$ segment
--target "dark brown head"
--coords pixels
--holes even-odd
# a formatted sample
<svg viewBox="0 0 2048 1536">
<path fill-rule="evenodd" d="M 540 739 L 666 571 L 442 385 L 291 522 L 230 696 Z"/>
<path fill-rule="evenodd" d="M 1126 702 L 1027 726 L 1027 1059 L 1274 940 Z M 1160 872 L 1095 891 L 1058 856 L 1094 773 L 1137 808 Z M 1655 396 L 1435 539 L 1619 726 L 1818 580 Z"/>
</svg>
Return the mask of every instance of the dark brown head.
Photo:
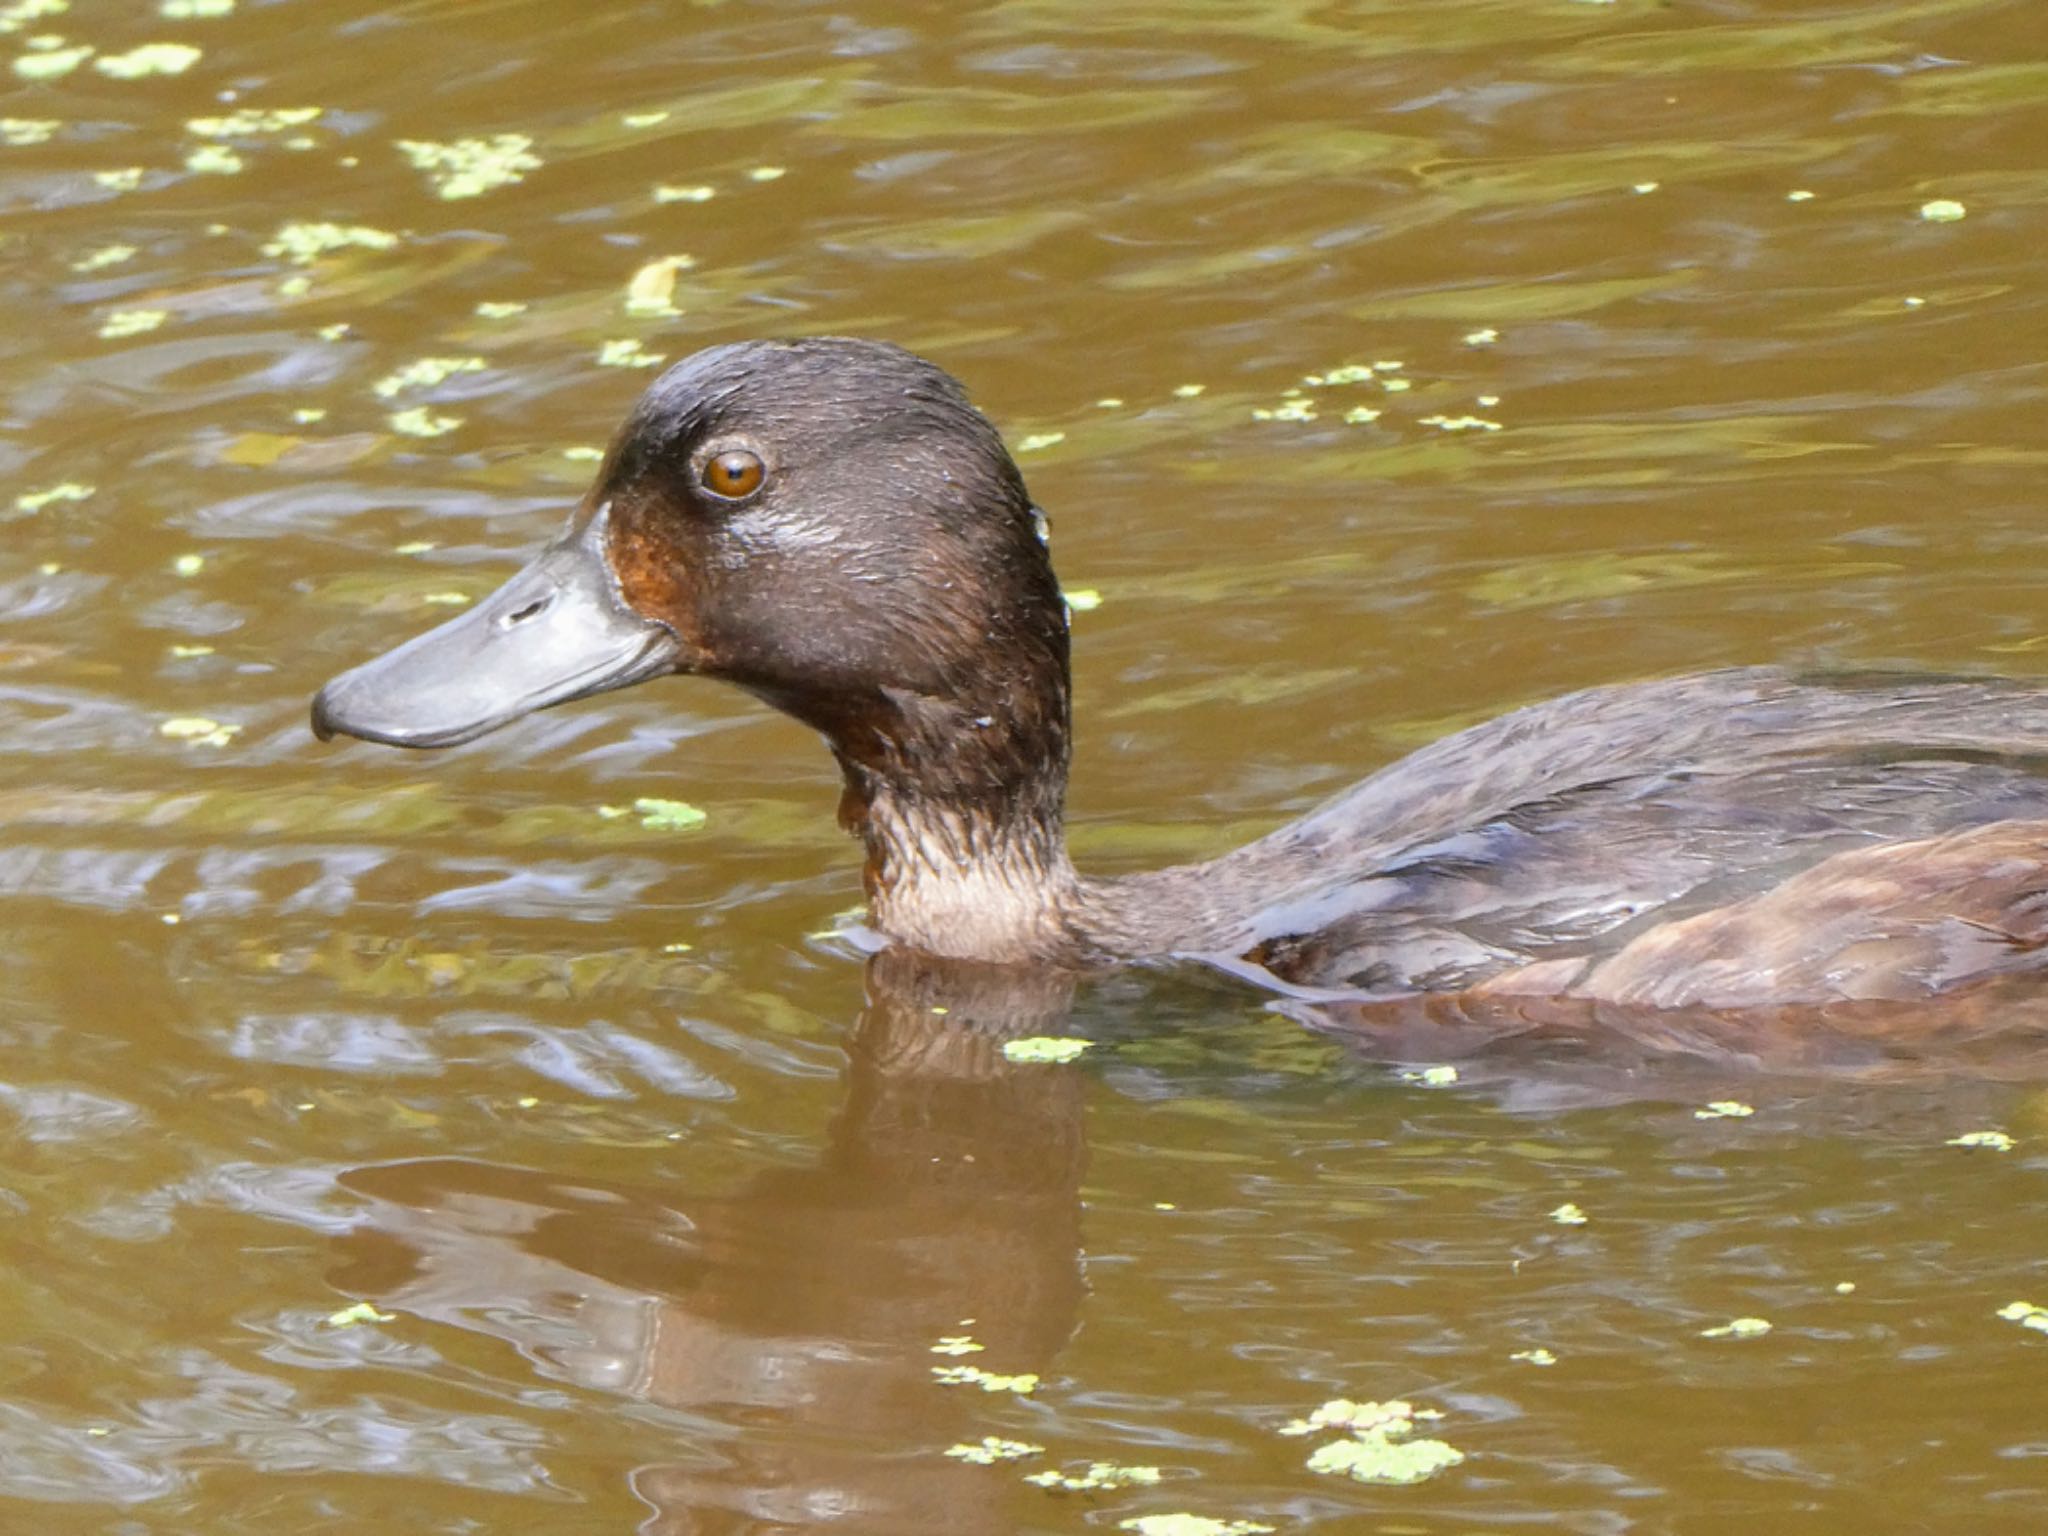
<svg viewBox="0 0 2048 1536">
<path fill-rule="evenodd" d="M 651 386 L 620 431 L 595 484 L 556 543 L 477 608 L 330 682 L 313 704 L 314 729 L 413 747 L 465 742 L 532 711 L 672 671 L 727 679 L 826 733 L 863 800 L 905 776 L 945 801 L 998 804 L 1021 794 L 1057 809 L 1067 754 L 1067 633 L 1038 515 L 998 435 L 943 370 L 894 346 L 852 338 L 724 345 L 694 355 Z"/>
</svg>

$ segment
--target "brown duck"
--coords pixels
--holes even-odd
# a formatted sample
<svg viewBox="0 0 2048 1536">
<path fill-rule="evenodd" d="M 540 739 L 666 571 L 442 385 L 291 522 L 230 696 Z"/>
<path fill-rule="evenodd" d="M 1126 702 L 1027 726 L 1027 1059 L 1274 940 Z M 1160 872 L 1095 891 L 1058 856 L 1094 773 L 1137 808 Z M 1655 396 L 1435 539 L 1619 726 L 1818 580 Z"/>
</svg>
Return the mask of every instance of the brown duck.
<svg viewBox="0 0 2048 1536">
<path fill-rule="evenodd" d="M 1904 677 L 1807 678 L 1753 668 L 1595 689 L 1520 710 L 1436 742 L 1260 840 L 1209 862 L 1103 879 L 1075 871 L 1062 834 L 1070 739 L 1068 627 L 1040 515 L 998 434 L 946 372 L 906 351 L 870 340 L 819 338 L 716 346 L 669 370 L 637 403 L 561 537 L 476 608 L 331 681 L 313 702 L 314 731 L 417 748 L 463 743 L 541 708 L 677 672 L 725 679 L 822 732 L 844 772 L 843 822 L 863 840 L 872 922 L 892 942 L 944 957 L 1082 968 L 1171 955 L 1199 955 L 1280 983 L 1367 998 L 1448 992 L 1711 1009 L 1924 996 L 2039 965 L 2048 920 L 2048 689 L 2018 682 Z"/>
</svg>

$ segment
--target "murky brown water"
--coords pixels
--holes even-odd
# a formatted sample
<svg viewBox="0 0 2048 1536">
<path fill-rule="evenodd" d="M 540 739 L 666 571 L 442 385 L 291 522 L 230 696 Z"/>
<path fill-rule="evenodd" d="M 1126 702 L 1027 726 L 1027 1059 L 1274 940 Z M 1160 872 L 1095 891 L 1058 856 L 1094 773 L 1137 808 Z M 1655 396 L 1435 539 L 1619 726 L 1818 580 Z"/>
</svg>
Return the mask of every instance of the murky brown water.
<svg viewBox="0 0 2048 1536">
<path fill-rule="evenodd" d="M 1103 596 L 1078 622 L 1078 852 L 1100 866 L 1216 851 L 1451 726 L 1571 687 L 1731 661 L 2040 669 L 2048 377 L 2048 19 L 2037 0 L 1071 4 L 241 3 L 228 15 L 167 18 L 139 0 L 0 4 L 0 355 L 4 361 L 0 846 L 0 1136 L 0 1527 L 41 1532 L 1074 1531 L 1171 1511 L 1329 1532 L 2039 1531 L 2048 1516 L 2047 1342 L 1996 1311 L 2048 1295 L 2048 1113 L 2027 1089 L 1965 1079 L 1890 1089 L 1709 1070 L 1601 1080 L 1544 1059 L 1444 1088 L 1406 1081 L 1215 979 L 1132 975 L 1084 991 L 1061 1030 L 1100 1042 L 1078 1065 L 1011 1067 L 916 989 L 813 937 L 858 898 L 830 764 L 807 733 L 709 685 L 674 683 L 582 704 L 434 759 L 312 742 L 303 703 L 328 674 L 489 588 L 556 520 L 646 372 L 634 358 L 767 331 L 885 334 L 953 367 L 1020 445 L 1069 584 Z M 1468 1460 L 1419 1487 L 1371 1487 L 1312 1473 L 1286 1421 L 1333 1397 L 1413 1399 Z M 396 144 L 527 135 L 524 180 L 488 182 Z M 1156 1486 L 1062 1494 L 1021 1474 L 1104 1459 L 1161 1469 Z M 671 316 L 626 311 L 634 271 L 684 253 Z M 710 819 L 680 834 L 599 809 L 685 796 Z M 1030 1395 L 938 1381 L 959 1364 L 1040 1377 Z M 988 1434 L 1044 1448 L 993 1467 L 942 1454 Z M 305 220 L 365 231 L 320 255 L 280 231 Z M 433 385 L 395 377 L 422 358 L 476 359 Z M 1943 1144 L 1994 1127 L 2018 1138 L 2006 1153 Z M 1767 1337 L 1701 1337 L 1738 1316 L 1771 1320 Z M 1753 1104 L 1749 1119 L 1695 1119 L 1716 1098 Z M 1376 382 L 1302 383 L 1377 362 Z"/>
</svg>

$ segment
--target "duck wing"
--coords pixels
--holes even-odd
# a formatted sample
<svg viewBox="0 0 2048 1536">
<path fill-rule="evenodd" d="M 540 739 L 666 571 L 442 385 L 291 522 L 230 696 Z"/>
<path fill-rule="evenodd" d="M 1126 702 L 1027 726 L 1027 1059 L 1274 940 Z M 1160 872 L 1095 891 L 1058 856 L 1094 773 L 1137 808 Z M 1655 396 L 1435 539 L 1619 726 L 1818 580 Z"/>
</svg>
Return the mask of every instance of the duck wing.
<svg viewBox="0 0 2048 1536">
<path fill-rule="evenodd" d="M 1315 812 L 1211 866 L 1219 890 L 1250 883 L 1274 897 L 1219 945 L 1295 983 L 1393 994 L 1491 985 L 1678 1005 L 1793 986 L 1815 997 L 1921 994 L 2034 960 L 2035 916 L 2048 875 L 2048 688 L 1975 678 L 1809 677 L 1746 669 L 1592 691 L 1520 710 L 1440 741 L 1368 779 Z"/>
</svg>

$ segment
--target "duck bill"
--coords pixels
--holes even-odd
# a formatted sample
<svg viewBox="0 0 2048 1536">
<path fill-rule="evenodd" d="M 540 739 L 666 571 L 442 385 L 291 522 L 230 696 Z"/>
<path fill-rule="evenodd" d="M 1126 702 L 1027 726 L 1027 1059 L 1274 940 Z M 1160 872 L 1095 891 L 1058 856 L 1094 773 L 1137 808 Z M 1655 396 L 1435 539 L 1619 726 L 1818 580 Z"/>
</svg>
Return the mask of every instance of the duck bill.
<svg viewBox="0 0 2048 1536">
<path fill-rule="evenodd" d="M 627 606 L 612 576 L 603 546 L 609 510 L 605 509 L 568 532 L 484 601 L 450 621 L 328 682 L 312 703 L 312 729 L 323 740 L 342 734 L 407 748 L 445 747 L 467 742 L 537 710 L 636 683 L 677 669 L 683 648 L 674 631 Z"/>
</svg>

